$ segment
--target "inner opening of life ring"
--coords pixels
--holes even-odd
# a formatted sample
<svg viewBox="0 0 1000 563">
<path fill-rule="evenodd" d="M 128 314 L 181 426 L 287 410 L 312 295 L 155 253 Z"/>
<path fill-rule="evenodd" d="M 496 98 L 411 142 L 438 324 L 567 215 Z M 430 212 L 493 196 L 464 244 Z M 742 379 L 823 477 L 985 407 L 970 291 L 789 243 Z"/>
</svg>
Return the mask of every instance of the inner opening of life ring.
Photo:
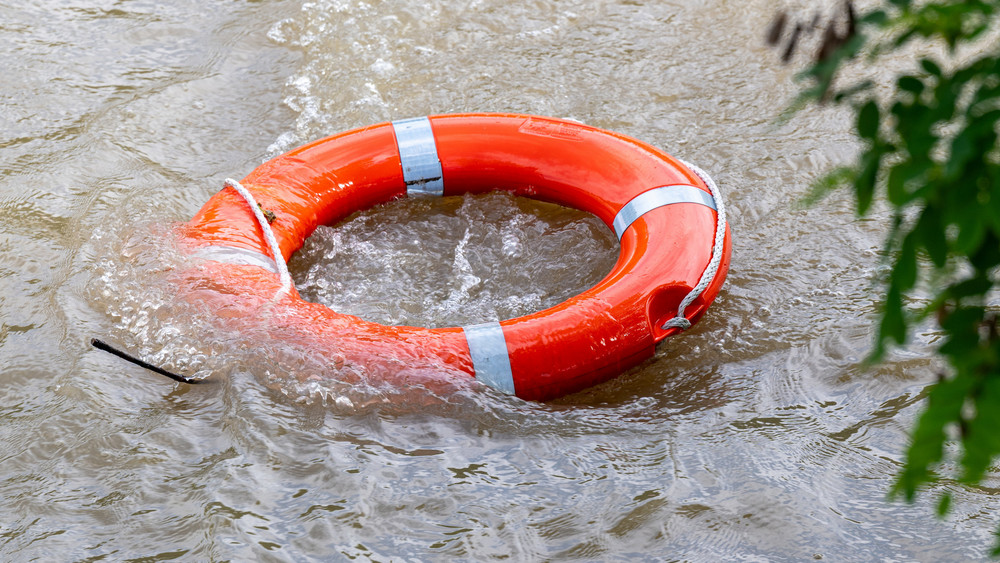
<svg viewBox="0 0 1000 563">
<path fill-rule="evenodd" d="M 583 211 L 499 192 L 476 195 L 403 198 L 356 213 L 336 226 L 319 227 L 292 258 L 289 265 L 296 287 L 303 299 L 380 324 L 437 327 L 459 326 L 522 316 L 554 306 L 598 283 L 612 270 L 619 256 L 618 240 L 601 220 Z"/>
</svg>

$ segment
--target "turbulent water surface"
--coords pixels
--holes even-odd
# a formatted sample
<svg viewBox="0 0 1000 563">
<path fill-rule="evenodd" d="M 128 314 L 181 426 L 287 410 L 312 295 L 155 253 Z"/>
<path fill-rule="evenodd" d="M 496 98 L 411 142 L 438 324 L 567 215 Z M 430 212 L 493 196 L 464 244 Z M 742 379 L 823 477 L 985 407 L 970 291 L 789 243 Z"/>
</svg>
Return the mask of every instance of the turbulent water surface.
<svg viewBox="0 0 1000 563">
<path fill-rule="evenodd" d="M 807 210 L 796 204 L 816 177 L 854 154 L 844 112 L 811 107 L 780 127 L 774 120 L 796 92 L 794 72 L 761 44 L 774 3 L 677 0 L 454 1 L 281 0 L 246 2 L 44 0 L 0 6 L 0 245 L 0 559 L 7 561 L 243 561 L 416 560 L 951 561 L 983 559 L 1000 503 L 994 488 L 957 489 L 953 515 L 936 521 L 930 496 L 912 506 L 886 498 L 926 385 L 937 377 L 927 334 L 879 368 L 860 366 L 871 342 L 882 220 L 856 221 L 845 193 Z M 191 217 L 228 177 L 240 178 L 269 157 L 328 134 L 392 119 L 465 111 L 521 112 L 570 118 L 640 138 L 711 171 L 726 195 L 735 242 L 729 282 L 701 324 L 661 345 L 655 358 L 606 384 L 548 404 L 528 403 L 471 383 L 445 387 L 378 380 L 308 347 L 270 337 L 265 317 L 254 331 L 233 332 L 210 311 L 176 295 L 171 279 L 190 259 L 176 250 L 174 225 Z M 582 213 L 497 194 L 396 202 L 319 231 L 291 262 L 296 284 L 307 298 L 379 322 L 444 326 L 515 316 L 549 307 L 597 282 L 614 264 L 618 244 L 599 221 Z M 105 338 L 158 365 L 215 380 L 212 385 L 182 386 L 90 347 L 91 337 Z"/>
</svg>

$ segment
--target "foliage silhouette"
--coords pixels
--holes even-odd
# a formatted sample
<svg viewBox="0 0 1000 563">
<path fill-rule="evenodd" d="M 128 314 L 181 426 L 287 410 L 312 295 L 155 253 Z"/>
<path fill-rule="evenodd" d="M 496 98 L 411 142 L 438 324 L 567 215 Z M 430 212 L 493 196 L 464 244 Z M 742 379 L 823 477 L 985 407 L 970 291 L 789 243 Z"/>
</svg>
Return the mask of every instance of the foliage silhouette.
<svg viewBox="0 0 1000 563">
<path fill-rule="evenodd" d="M 1000 452 L 1000 337 L 996 288 L 1000 277 L 1000 152 L 997 141 L 1000 116 L 1000 41 L 995 33 L 1000 0 L 917 2 L 906 0 L 883 0 L 875 7 L 857 16 L 851 1 L 821 29 L 822 41 L 809 68 L 801 75 L 809 84 L 793 105 L 794 109 L 809 103 L 845 104 L 854 110 L 856 134 L 862 146 L 856 163 L 836 169 L 817 182 L 812 199 L 843 185 L 854 189 L 858 216 L 868 214 L 876 197 L 886 200 L 892 214 L 883 249 L 892 269 L 884 283 L 885 290 L 874 349 L 868 361 L 879 361 L 892 346 L 904 346 L 915 325 L 933 320 L 939 328 L 938 353 L 949 367 L 928 390 L 926 405 L 913 430 L 906 458 L 891 494 L 912 501 L 920 488 L 941 481 L 975 487 L 994 470 L 993 461 Z M 876 89 L 877 62 L 888 53 L 941 52 L 919 57 L 911 71 L 898 77 L 888 91 Z M 811 27 L 797 23 L 782 51 L 784 61 L 805 45 L 806 31 L 820 28 L 820 17 L 814 17 Z M 789 26 L 787 14 L 779 13 L 768 33 L 768 43 L 777 46 Z M 952 495 L 943 491 L 938 502 L 938 515 L 948 513 Z M 1000 555 L 1000 542 L 996 543 L 992 555 Z"/>
</svg>

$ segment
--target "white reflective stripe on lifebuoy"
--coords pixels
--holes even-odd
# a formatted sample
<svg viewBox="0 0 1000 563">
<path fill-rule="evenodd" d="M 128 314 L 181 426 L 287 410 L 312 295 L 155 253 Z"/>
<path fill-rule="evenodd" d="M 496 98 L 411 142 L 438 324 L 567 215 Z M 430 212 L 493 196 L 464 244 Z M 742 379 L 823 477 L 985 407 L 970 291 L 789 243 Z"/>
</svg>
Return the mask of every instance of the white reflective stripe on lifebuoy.
<svg viewBox="0 0 1000 563">
<path fill-rule="evenodd" d="M 194 252 L 194 256 L 201 259 L 236 265 L 249 265 L 261 267 L 273 273 L 278 273 L 273 259 L 266 255 L 249 249 L 219 245 L 209 245 L 200 247 Z"/>
<path fill-rule="evenodd" d="M 716 211 L 716 205 L 712 195 L 694 186 L 688 185 L 667 185 L 644 192 L 631 200 L 619 211 L 613 222 L 613 227 L 619 241 L 628 227 L 637 219 L 647 212 L 662 206 L 679 203 L 694 203 L 704 205 Z"/>
<path fill-rule="evenodd" d="M 407 188 L 407 195 L 443 195 L 443 174 L 430 121 L 427 117 L 419 117 L 392 122 L 403 171 L 404 178 Z"/>
<path fill-rule="evenodd" d="M 490 322 L 477 325 L 463 327 L 469 348 L 476 379 L 494 388 L 514 395 L 515 390 L 507 345 L 501 325 L 497 322 Z"/>
</svg>

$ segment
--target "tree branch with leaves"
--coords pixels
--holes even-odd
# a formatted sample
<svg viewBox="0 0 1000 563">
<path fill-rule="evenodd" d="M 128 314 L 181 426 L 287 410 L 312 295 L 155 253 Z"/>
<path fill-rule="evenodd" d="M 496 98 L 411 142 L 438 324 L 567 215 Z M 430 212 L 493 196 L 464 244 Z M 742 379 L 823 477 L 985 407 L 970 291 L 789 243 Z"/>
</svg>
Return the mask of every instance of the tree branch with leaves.
<svg viewBox="0 0 1000 563">
<path fill-rule="evenodd" d="M 927 391 L 927 401 L 912 433 L 904 464 L 891 493 L 911 501 L 924 486 L 946 479 L 973 487 L 989 475 L 1000 452 L 1000 336 L 996 288 L 1000 279 L 1000 152 L 997 141 L 1000 118 L 1000 37 L 996 32 L 1000 1 L 911 2 L 907 0 L 883 0 L 880 5 L 857 16 L 852 2 L 844 2 L 841 16 L 826 23 L 811 66 L 801 75 L 809 83 L 792 108 L 811 103 L 830 103 L 852 107 L 856 118 L 855 131 L 862 146 L 856 163 L 832 171 L 817 183 L 815 197 L 840 186 L 853 189 L 858 216 L 869 214 L 874 198 L 885 199 L 892 213 L 883 248 L 890 268 L 878 321 L 875 345 L 869 361 L 878 362 L 893 346 L 905 346 L 916 325 L 935 323 L 941 339 L 936 351 L 946 362 L 948 368 Z M 919 57 L 912 71 L 897 77 L 889 92 L 876 92 L 876 79 L 869 77 L 881 56 L 918 46 L 943 44 L 943 55 Z M 790 29 L 788 16 L 780 12 L 768 33 L 768 42 L 777 47 L 787 35 L 781 56 L 787 61 L 805 44 L 803 23 Z M 939 496 L 938 513 L 948 513 L 952 497 L 946 491 Z M 852 80 L 843 79 L 845 67 L 850 67 Z M 821 25 L 818 17 L 813 17 L 812 29 Z M 1000 555 L 1000 540 L 992 553 Z"/>
</svg>

